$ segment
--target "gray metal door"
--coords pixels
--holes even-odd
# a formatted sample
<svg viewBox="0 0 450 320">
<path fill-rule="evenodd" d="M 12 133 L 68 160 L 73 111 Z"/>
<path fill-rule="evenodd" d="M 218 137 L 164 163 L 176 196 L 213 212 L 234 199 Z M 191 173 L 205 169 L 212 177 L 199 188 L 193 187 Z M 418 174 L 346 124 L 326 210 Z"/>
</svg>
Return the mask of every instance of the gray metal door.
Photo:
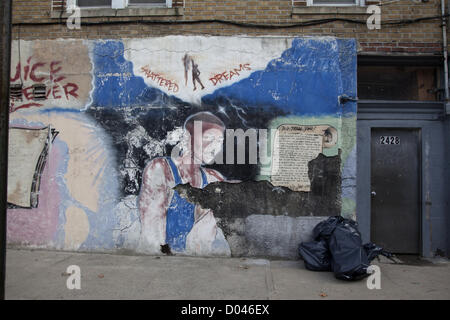
<svg viewBox="0 0 450 320">
<path fill-rule="evenodd" d="M 420 133 L 418 129 L 373 128 L 371 134 L 371 241 L 394 253 L 420 254 L 420 167 Z"/>
</svg>

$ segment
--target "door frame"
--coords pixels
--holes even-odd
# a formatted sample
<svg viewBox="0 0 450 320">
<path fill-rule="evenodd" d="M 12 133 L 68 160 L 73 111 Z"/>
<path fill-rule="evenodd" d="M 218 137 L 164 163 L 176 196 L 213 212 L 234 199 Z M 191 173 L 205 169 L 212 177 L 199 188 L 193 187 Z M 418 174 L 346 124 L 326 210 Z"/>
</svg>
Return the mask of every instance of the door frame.
<svg viewBox="0 0 450 320">
<path fill-rule="evenodd" d="M 408 128 L 420 130 L 420 139 L 419 153 L 421 165 L 419 174 L 420 188 L 419 196 L 420 206 L 420 221 L 419 234 L 420 238 L 419 251 L 421 256 L 432 257 L 435 248 L 432 237 L 432 228 L 430 208 L 427 203 L 430 192 L 433 188 L 431 178 L 433 174 L 429 172 L 433 169 L 427 167 L 430 148 L 443 150 L 443 138 L 432 139 L 436 136 L 435 132 L 442 123 L 442 102 L 391 101 L 359 101 L 357 119 L 357 205 L 356 216 L 364 243 L 370 241 L 371 229 L 371 172 L 370 168 L 371 150 L 371 136 L 372 128 Z M 440 202 L 439 198 L 432 201 Z M 434 236 L 439 236 L 435 231 Z"/>
</svg>

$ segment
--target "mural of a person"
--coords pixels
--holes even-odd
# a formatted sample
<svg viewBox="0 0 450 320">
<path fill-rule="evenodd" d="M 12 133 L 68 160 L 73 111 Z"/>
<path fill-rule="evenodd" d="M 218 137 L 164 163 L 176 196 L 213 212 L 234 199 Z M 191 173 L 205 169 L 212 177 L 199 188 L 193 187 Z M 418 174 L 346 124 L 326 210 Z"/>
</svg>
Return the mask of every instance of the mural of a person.
<svg viewBox="0 0 450 320">
<path fill-rule="evenodd" d="M 192 187 L 203 188 L 209 183 L 217 181 L 223 181 L 224 177 L 218 172 L 212 169 L 203 168 L 202 164 L 213 163 L 215 157 L 222 149 L 225 126 L 219 118 L 208 112 L 200 112 L 191 116 L 185 121 L 183 146 L 179 155 L 172 155 L 172 157 L 159 157 L 152 160 L 147 164 L 143 172 L 142 183 L 139 199 L 139 210 L 141 221 L 141 233 L 138 251 L 149 253 L 160 253 L 162 246 L 169 245 L 171 252 L 198 255 L 208 255 L 213 254 L 230 255 L 230 248 L 221 231 L 217 226 L 212 210 L 203 208 L 187 201 L 177 191 L 172 189 L 177 185 L 189 183 Z M 201 135 L 193 131 L 198 130 L 198 123 L 201 123 Z M 202 149 L 201 153 L 195 151 Z"/>
<path fill-rule="evenodd" d="M 190 68 L 191 58 L 188 54 L 185 54 L 182 59 L 183 64 L 184 66 L 184 70 L 185 86 L 187 86 L 188 76 L 188 72 Z"/>
<path fill-rule="evenodd" d="M 203 90 L 204 88 L 204 86 L 201 81 L 199 77 L 200 73 L 199 68 L 198 70 L 198 65 L 193 61 L 195 60 L 191 60 L 192 62 L 192 78 L 194 86 L 194 92 L 196 89 L 196 82 L 198 82 L 201 86 Z"/>
</svg>

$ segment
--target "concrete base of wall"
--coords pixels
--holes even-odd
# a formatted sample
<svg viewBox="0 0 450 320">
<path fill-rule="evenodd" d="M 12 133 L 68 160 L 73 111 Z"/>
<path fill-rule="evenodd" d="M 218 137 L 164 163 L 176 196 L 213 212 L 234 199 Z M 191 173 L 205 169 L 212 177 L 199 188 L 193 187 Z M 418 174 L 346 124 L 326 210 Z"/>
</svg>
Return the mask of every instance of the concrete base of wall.
<svg viewBox="0 0 450 320">
<path fill-rule="evenodd" d="M 329 217 L 296 217 L 278 216 L 256 215 L 251 215 L 245 219 L 245 240 L 246 244 L 245 249 L 245 256 L 260 256 L 293 259 L 299 259 L 298 249 L 300 242 L 312 241 L 312 229 L 320 222 L 327 219 Z M 231 248 L 233 256 L 240 251 L 240 248 Z"/>
</svg>

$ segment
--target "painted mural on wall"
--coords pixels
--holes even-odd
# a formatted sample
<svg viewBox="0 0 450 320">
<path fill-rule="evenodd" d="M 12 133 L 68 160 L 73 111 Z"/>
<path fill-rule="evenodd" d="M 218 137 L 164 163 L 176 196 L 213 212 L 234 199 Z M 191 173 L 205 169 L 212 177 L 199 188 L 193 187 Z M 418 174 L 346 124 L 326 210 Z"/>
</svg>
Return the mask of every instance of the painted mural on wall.
<svg viewBox="0 0 450 320">
<path fill-rule="evenodd" d="M 80 40 L 14 41 L 11 77 L 10 130 L 10 172 L 8 188 L 8 243 L 71 250 L 101 250 L 129 249 L 145 253 L 169 253 L 195 255 L 251 254 L 252 230 L 270 225 L 274 234 L 287 233 L 277 228 L 300 217 L 355 214 L 355 146 L 356 106 L 354 102 L 340 104 L 339 95 L 356 96 L 356 50 L 354 41 L 331 38 L 239 37 L 193 37 L 172 36 L 162 38 L 84 41 Z M 25 163 L 27 157 L 33 161 Z"/>
</svg>

